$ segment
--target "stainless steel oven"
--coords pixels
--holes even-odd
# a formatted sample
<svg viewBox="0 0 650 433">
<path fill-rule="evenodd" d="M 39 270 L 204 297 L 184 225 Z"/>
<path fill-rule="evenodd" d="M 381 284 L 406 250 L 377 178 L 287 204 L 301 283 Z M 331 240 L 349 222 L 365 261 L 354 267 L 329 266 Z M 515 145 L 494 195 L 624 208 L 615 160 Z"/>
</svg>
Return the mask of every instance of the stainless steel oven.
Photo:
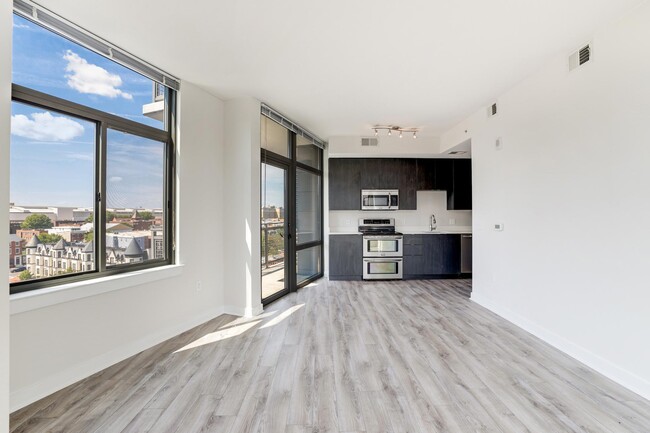
<svg viewBox="0 0 650 433">
<path fill-rule="evenodd" d="M 403 263 L 403 235 L 395 231 L 395 220 L 392 218 L 375 218 L 367 219 L 363 218 L 359 220 L 359 230 L 363 235 L 363 280 L 391 279 L 403 279 L 403 271 L 402 267 Z"/>
<path fill-rule="evenodd" d="M 363 235 L 363 257 L 403 257 L 403 235 Z"/>
<path fill-rule="evenodd" d="M 361 210 L 399 210 L 399 190 L 395 189 L 385 190 L 365 189 L 361 191 Z"/>
<path fill-rule="evenodd" d="M 403 259 L 395 257 L 388 257 L 384 258 L 363 258 L 363 280 L 388 279 L 403 279 L 403 268 L 402 270 Z"/>
</svg>

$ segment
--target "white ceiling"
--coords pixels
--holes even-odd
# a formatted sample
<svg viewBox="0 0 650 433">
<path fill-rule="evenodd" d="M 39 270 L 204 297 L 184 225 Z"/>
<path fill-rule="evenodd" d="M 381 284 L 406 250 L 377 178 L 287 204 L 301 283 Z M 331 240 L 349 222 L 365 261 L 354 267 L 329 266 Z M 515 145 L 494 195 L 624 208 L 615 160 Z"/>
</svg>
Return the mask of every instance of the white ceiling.
<svg viewBox="0 0 650 433">
<path fill-rule="evenodd" d="M 189 2 L 162 0 L 96 0 L 88 3 L 75 0 L 39 0 L 40 4 L 174 75 L 199 85 L 223 99 L 251 96 L 267 103 L 323 138 L 340 135 L 369 135 L 372 124 L 397 124 L 401 126 L 422 128 L 421 136 L 438 135 L 525 78 L 554 56 L 568 53 L 590 38 L 595 30 L 644 0 L 333 0 L 315 2 L 307 0 L 226 0 Z"/>
</svg>

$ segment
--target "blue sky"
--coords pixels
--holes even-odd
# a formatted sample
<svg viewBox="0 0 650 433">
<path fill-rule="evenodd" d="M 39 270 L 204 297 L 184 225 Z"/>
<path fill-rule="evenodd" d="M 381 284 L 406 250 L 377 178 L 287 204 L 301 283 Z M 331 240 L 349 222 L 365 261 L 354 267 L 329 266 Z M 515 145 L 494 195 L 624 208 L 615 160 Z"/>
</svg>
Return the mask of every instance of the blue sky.
<svg viewBox="0 0 650 433">
<path fill-rule="evenodd" d="M 163 127 L 162 123 L 142 116 L 142 105 L 152 102 L 152 81 L 147 78 L 44 29 L 14 14 L 13 33 L 13 83 L 40 91 L 159 128 Z M 48 110 L 13 102 L 12 107 L 11 170 L 10 201 L 18 205 L 50 205 L 92 207 L 94 191 L 94 150 L 95 124 Z M 108 137 L 108 207 L 163 207 L 163 144 L 114 131 Z"/>
<path fill-rule="evenodd" d="M 281 169 L 268 164 L 262 164 L 262 180 L 261 199 L 262 207 L 267 207 L 271 206 L 280 207 L 284 207 L 285 170 Z"/>
</svg>

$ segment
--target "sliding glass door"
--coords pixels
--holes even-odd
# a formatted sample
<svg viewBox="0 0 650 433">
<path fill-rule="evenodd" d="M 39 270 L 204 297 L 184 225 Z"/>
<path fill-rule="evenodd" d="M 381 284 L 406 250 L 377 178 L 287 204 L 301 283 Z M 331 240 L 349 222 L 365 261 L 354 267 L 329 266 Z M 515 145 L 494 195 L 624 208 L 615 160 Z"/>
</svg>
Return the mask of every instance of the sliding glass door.
<svg viewBox="0 0 650 433">
<path fill-rule="evenodd" d="M 323 234 L 322 219 L 322 150 L 306 139 L 285 128 L 267 117 L 261 116 L 261 142 L 262 146 L 261 163 L 261 253 L 262 302 L 266 304 L 321 277 L 323 273 L 322 266 L 323 251 L 322 240 Z"/>
</svg>

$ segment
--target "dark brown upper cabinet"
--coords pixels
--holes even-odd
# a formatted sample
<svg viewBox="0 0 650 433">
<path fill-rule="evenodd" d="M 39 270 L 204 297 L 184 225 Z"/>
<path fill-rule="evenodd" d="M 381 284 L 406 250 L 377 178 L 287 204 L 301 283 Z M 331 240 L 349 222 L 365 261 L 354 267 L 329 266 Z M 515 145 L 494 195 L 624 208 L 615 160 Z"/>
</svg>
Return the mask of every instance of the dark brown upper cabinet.
<svg viewBox="0 0 650 433">
<path fill-rule="evenodd" d="M 360 210 L 361 189 L 398 189 L 400 194 L 400 210 L 417 210 L 416 190 L 447 190 L 448 209 L 471 209 L 471 160 L 387 158 L 330 158 L 329 163 L 329 198 L 330 210 Z"/>
</svg>

